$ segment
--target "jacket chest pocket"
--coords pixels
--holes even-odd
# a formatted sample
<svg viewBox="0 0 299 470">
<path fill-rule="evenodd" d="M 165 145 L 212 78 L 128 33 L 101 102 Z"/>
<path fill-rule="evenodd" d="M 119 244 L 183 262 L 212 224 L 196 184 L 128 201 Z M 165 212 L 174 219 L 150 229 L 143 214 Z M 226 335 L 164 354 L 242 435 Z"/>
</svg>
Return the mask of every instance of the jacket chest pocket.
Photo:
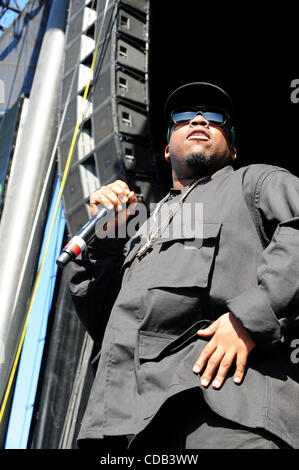
<svg viewBox="0 0 299 470">
<path fill-rule="evenodd" d="M 214 223 L 206 223 L 202 225 L 202 238 L 175 237 L 164 239 L 162 238 L 156 243 L 159 247 L 159 254 L 153 264 L 150 275 L 149 289 L 158 288 L 174 288 L 197 287 L 205 289 L 209 286 L 209 282 L 215 257 L 218 249 L 220 234 L 222 223 L 220 222 Z"/>
</svg>

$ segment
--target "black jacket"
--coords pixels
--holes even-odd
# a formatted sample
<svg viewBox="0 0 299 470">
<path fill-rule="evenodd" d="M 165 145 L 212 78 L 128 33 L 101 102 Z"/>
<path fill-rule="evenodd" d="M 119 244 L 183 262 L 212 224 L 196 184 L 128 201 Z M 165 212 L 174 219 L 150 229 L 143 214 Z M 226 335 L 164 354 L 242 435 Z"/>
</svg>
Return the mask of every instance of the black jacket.
<svg viewBox="0 0 299 470">
<path fill-rule="evenodd" d="M 280 437 L 294 447 L 299 449 L 299 365 L 294 358 L 294 326 L 298 317 L 299 289 L 299 179 L 284 169 L 267 165 L 252 165 L 235 171 L 229 165 L 216 173 L 209 180 L 196 187 L 187 197 L 184 203 L 202 203 L 203 211 L 202 237 L 170 235 L 167 239 L 160 238 L 149 253 L 141 260 L 135 256 L 141 242 L 138 234 L 124 245 L 114 240 L 98 240 L 90 250 L 88 259 L 72 263 L 70 267 L 70 288 L 79 315 L 95 342 L 102 346 L 98 369 L 78 439 L 99 438 L 108 435 L 137 434 L 148 424 L 168 397 L 196 386 L 213 411 L 224 417 L 249 427 L 266 429 Z M 192 372 L 192 367 L 207 341 L 198 337 L 195 332 L 227 311 L 232 311 L 249 331 L 257 345 L 249 356 L 245 378 L 239 386 L 232 381 L 233 367 L 221 389 L 202 388 L 199 377 Z M 174 201 L 181 195 L 175 195 Z"/>
</svg>

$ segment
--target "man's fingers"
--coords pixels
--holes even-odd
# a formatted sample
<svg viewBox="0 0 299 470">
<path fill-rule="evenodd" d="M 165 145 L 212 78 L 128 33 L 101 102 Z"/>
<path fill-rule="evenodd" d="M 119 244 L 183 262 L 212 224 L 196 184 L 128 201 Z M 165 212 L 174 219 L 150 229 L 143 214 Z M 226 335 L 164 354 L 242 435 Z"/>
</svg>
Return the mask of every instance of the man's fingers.
<svg viewBox="0 0 299 470">
<path fill-rule="evenodd" d="M 107 186 L 119 188 L 119 191 L 125 193 L 123 194 L 129 195 L 130 191 L 130 190 L 128 186 L 124 181 L 120 180 L 116 180 L 115 182 Z"/>
<path fill-rule="evenodd" d="M 238 384 L 239 383 L 242 381 L 244 376 L 246 367 L 247 359 L 247 354 L 243 352 L 244 353 L 240 353 L 237 355 L 236 364 L 236 368 L 234 376 L 234 382 Z"/>
<path fill-rule="evenodd" d="M 243 380 L 245 372 L 247 360 L 247 356 L 245 352 L 241 352 L 237 354 L 230 351 L 225 353 L 220 351 L 218 347 L 212 354 L 208 351 L 201 355 L 199 357 L 194 365 L 193 370 L 196 373 L 200 373 L 206 363 L 205 370 L 201 378 L 201 383 L 205 388 L 209 385 L 216 372 L 216 375 L 212 383 L 213 388 L 219 389 L 223 384 L 229 371 L 233 364 L 236 358 L 236 368 L 234 376 L 234 382 L 238 384 Z"/>
<path fill-rule="evenodd" d="M 193 372 L 198 374 L 199 373 L 200 373 L 203 368 L 216 349 L 216 346 L 213 346 L 213 343 L 210 341 L 207 345 L 202 351 L 200 355 L 195 363 L 193 367 Z"/>
<path fill-rule="evenodd" d="M 134 192 L 132 191 L 131 191 L 128 196 L 127 212 L 127 216 L 131 215 L 133 212 L 138 203 L 138 199 Z"/>
<path fill-rule="evenodd" d="M 134 191 L 131 191 L 128 195 L 128 197 L 127 195 L 128 201 L 129 203 L 138 202 L 138 199 Z"/>
<path fill-rule="evenodd" d="M 130 190 L 127 184 L 120 180 L 118 180 L 106 186 L 102 186 L 101 188 L 90 195 L 90 201 L 91 215 L 94 215 L 96 212 L 99 204 L 102 204 L 106 209 L 111 210 L 113 209 L 117 212 L 123 210 L 125 205 L 134 201 L 136 197 L 134 192 Z"/>
<path fill-rule="evenodd" d="M 230 353 L 226 353 L 223 357 L 220 363 L 220 365 L 215 378 L 212 384 L 213 388 L 217 388 L 217 389 L 221 387 L 233 362 L 235 357 L 235 355 Z"/>
<path fill-rule="evenodd" d="M 120 201 L 124 204 L 126 204 L 128 200 L 128 196 L 130 192 L 130 190 L 126 183 L 120 180 L 118 180 L 114 182 L 107 186 L 107 188 L 115 193 L 118 197 Z"/>
<path fill-rule="evenodd" d="M 215 333 L 216 330 L 218 326 L 218 320 L 217 320 L 214 322 L 206 328 L 196 331 L 199 336 L 209 336 Z"/>
<path fill-rule="evenodd" d="M 250 335 L 237 318 L 230 312 L 220 316 L 220 317 L 206 329 L 197 331 L 198 336 L 208 337 L 213 335 L 209 342 L 205 347 L 193 367 L 193 372 L 200 373 L 205 366 L 206 368 L 201 377 L 201 382 L 203 386 L 208 386 L 214 373 L 215 377 L 213 383 L 213 388 L 220 388 L 225 380 L 230 369 L 235 362 L 234 382 L 238 385 L 244 378 L 247 360 L 249 354 L 255 345 Z"/>
<path fill-rule="evenodd" d="M 110 210 L 114 208 L 116 210 L 121 210 L 122 207 L 118 198 L 117 194 L 109 188 L 104 186 L 90 197 L 90 204 L 93 205 L 103 204 L 106 208 Z"/>
<path fill-rule="evenodd" d="M 215 373 L 215 372 L 219 365 L 223 357 L 224 353 L 225 352 L 222 352 L 217 349 L 211 356 L 208 361 L 205 369 L 204 373 L 201 378 L 201 384 L 205 387 L 209 385 Z"/>
<path fill-rule="evenodd" d="M 102 194 L 95 199 L 91 200 L 90 199 L 90 204 L 96 212 L 97 208 L 98 210 L 98 205 L 101 204 L 106 208 L 106 209 L 111 210 L 115 207 L 114 206 L 110 199 L 103 194 Z"/>
</svg>

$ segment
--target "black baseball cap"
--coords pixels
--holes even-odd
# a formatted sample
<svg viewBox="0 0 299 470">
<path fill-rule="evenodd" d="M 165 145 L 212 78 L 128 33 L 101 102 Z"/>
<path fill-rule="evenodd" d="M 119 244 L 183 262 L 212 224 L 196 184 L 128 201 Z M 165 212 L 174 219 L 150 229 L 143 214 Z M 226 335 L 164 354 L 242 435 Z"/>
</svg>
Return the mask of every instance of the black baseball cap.
<svg viewBox="0 0 299 470">
<path fill-rule="evenodd" d="M 231 121 L 233 117 L 233 107 L 231 97 L 223 89 L 216 85 L 206 82 L 192 82 L 181 86 L 171 93 L 165 104 L 164 112 L 164 116 L 167 127 L 170 122 L 170 117 L 173 110 L 180 106 L 188 105 L 205 104 L 219 107 L 224 109 L 229 115 Z"/>
</svg>

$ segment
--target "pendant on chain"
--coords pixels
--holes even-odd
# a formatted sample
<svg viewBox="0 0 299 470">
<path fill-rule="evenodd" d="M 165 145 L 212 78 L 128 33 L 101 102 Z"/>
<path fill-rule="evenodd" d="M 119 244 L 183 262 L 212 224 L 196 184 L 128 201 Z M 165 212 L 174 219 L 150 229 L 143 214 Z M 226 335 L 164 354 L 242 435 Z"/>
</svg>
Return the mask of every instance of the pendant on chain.
<svg viewBox="0 0 299 470">
<path fill-rule="evenodd" d="M 152 243 L 149 239 L 142 248 L 141 246 L 141 248 L 138 251 L 136 255 L 139 259 L 152 247 Z"/>
<path fill-rule="evenodd" d="M 189 193 L 193 190 L 195 186 L 201 183 L 210 179 L 210 176 L 199 178 L 199 179 L 192 184 L 186 192 L 181 198 L 178 202 L 173 210 L 171 210 L 169 215 L 166 221 L 166 225 L 162 228 L 163 223 L 158 227 L 155 233 L 151 233 L 151 230 L 148 234 L 148 238 L 145 244 L 137 251 L 136 256 L 140 260 L 148 251 L 152 249 L 155 240 L 163 231 L 170 222 L 175 214 L 178 208 L 183 202 Z M 162 205 L 168 200 L 170 193 L 160 201 L 153 215 L 154 220 Z"/>
</svg>

